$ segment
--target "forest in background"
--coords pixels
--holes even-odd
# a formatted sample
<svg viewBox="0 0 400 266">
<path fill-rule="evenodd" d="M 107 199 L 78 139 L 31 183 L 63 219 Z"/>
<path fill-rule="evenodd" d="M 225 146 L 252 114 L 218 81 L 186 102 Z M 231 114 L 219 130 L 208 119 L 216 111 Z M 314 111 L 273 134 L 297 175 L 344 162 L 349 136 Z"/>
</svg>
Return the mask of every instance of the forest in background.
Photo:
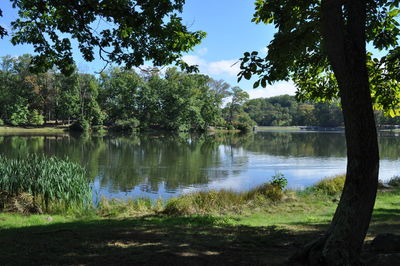
<svg viewBox="0 0 400 266">
<path fill-rule="evenodd" d="M 204 131 L 210 128 L 249 130 L 253 125 L 266 126 L 314 126 L 335 127 L 343 125 L 342 111 L 338 102 L 302 103 L 297 101 L 295 96 L 284 95 L 268 98 L 249 99 L 249 95 L 238 87 L 233 87 L 221 80 L 215 80 L 205 75 L 180 72 L 174 68 L 168 69 L 161 75 L 158 69 L 144 69 L 138 73 L 133 70 L 126 70 L 119 68 L 111 68 L 97 76 L 75 72 L 67 77 L 55 70 L 39 74 L 32 73 L 30 69 L 31 55 L 24 55 L 19 57 L 3 56 L 0 61 L 0 125 L 5 123 L 15 126 L 42 125 L 49 121 L 56 121 L 56 123 L 72 124 L 73 129 L 81 130 L 98 129 L 105 126 L 118 130 L 161 129 L 173 131 Z M 384 116 L 382 112 L 375 111 L 377 125 L 391 125 L 400 124 L 400 119 Z"/>
</svg>

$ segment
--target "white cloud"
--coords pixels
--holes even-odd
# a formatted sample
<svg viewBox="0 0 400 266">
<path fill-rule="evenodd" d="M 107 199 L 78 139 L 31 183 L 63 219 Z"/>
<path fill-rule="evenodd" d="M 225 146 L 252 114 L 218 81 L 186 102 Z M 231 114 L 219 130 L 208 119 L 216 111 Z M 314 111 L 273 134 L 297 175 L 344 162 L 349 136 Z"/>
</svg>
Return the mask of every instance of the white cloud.
<svg viewBox="0 0 400 266">
<path fill-rule="evenodd" d="M 203 59 L 196 55 L 184 55 L 182 58 L 183 61 L 190 65 L 198 65 L 200 67 L 207 65 L 207 62 Z"/>
<path fill-rule="evenodd" d="M 260 49 L 260 56 L 264 56 L 263 57 L 267 56 L 268 52 L 268 47 L 264 47 Z"/>
<path fill-rule="evenodd" d="M 208 49 L 204 47 L 204 48 L 199 49 L 197 52 L 200 56 L 203 56 L 208 53 Z"/>
<path fill-rule="evenodd" d="M 237 75 L 240 71 L 240 61 L 233 59 L 229 60 L 209 61 L 205 60 L 199 54 L 207 52 L 207 48 L 203 48 L 195 55 L 186 55 L 181 58 L 190 65 L 198 65 L 200 72 L 212 76 L 221 76 L 225 79 L 232 79 L 236 80 Z M 250 99 L 259 98 L 267 98 L 280 95 L 286 94 L 291 95 L 295 95 L 296 89 L 295 85 L 291 82 L 281 82 L 269 85 L 265 88 L 251 89 L 246 89 L 249 95 Z M 239 85 L 241 87 L 252 87 L 253 83 L 252 81 L 244 81 L 244 82 L 240 84 L 235 84 L 235 86 Z M 263 48 L 262 52 L 266 52 L 268 48 Z"/>
<path fill-rule="evenodd" d="M 217 75 L 226 74 L 230 76 L 236 76 L 240 71 L 240 64 L 236 62 L 238 61 L 236 60 L 223 60 L 219 61 L 211 62 L 207 65 L 208 69 L 207 72 L 212 75 Z"/>
<path fill-rule="evenodd" d="M 182 57 L 183 62 L 184 61 L 190 65 L 198 65 L 201 72 L 206 74 L 213 75 L 227 75 L 231 77 L 236 77 L 237 73 L 240 71 L 239 64 L 236 60 L 224 60 L 208 62 L 197 55 L 186 55 Z"/>
<path fill-rule="evenodd" d="M 296 89 L 295 85 L 291 82 L 280 82 L 272 85 L 269 85 L 265 88 L 252 89 L 248 90 L 247 91 L 249 95 L 250 99 L 259 98 L 266 98 L 281 95 L 287 94 L 290 95 L 295 95 Z"/>
</svg>

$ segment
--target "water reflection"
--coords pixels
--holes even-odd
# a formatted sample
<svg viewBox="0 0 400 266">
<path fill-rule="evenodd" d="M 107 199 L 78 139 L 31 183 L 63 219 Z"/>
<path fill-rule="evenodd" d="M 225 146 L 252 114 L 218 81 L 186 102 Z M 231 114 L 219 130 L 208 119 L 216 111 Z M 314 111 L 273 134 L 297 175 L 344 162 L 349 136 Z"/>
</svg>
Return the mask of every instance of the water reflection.
<svg viewBox="0 0 400 266">
<path fill-rule="evenodd" d="M 290 187 L 303 187 L 309 185 L 326 176 L 343 173 L 345 168 L 345 141 L 343 133 L 313 133 L 297 132 L 293 133 L 281 132 L 270 133 L 260 132 L 256 134 L 238 135 L 227 134 L 223 135 L 155 134 L 145 134 L 129 136 L 113 136 L 67 135 L 6 135 L 0 136 L 0 153 L 11 157 L 22 156 L 28 153 L 42 153 L 53 156 L 66 157 L 84 166 L 88 172 L 88 177 L 93 184 L 97 196 L 105 195 L 115 197 L 131 196 L 135 197 L 144 196 L 168 198 L 177 194 L 200 189 L 214 188 L 219 189 L 224 188 L 238 190 L 245 190 L 267 181 L 278 171 L 288 178 Z M 398 148 L 399 138 L 392 134 L 382 134 L 379 139 L 382 160 L 381 165 L 381 178 L 386 179 L 397 173 L 400 154 Z"/>
</svg>

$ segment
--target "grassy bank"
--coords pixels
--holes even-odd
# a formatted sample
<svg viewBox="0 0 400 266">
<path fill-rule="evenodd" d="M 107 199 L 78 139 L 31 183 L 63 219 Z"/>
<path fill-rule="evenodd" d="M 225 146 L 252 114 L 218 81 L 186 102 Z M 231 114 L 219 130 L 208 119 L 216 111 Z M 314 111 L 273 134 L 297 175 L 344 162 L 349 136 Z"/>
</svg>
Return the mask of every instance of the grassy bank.
<svg viewBox="0 0 400 266">
<path fill-rule="evenodd" d="M 257 129 L 257 131 L 296 131 L 301 130 L 301 128 L 297 126 L 258 126 Z"/>
<path fill-rule="evenodd" d="M 0 133 L 9 133 L 16 134 L 20 133 L 35 134 L 40 134 L 59 133 L 64 133 L 67 128 L 64 126 L 53 126 L 33 127 L 16 127 L 0 126 Z"/>
<path fill-rule="evenodd" d="M 0 250 L 0 259 L 7 265 L 45 265 L 49 264 L 120 265 L 137 263 L 145 265 L 238 265 L 280 265 L 299 247 L 322 234 L 331 219 L 337 205 L 339 196 L 336 189 L 343 185 L 341 176 L 330 180 L 325 180 L 304 192 L 282 191 L 278 190 L 277 182 L 265 185 L 251 191 L 240 193 L 225 191 L 201 192 L 182 196 L 167 202 L 155 202 L 145 199 L 123 201 L 103 199 L 96 210 L 59 215 L 51 214 L 29 216 L 9 213 L 0 213 L 0 246 L 5 247 Z M 400 233 L 400 214 L 397 207 L 400 203 L 400 191 L 397 187 L 379 191 L 367 240 L 381 232 Z"/>
</svg>

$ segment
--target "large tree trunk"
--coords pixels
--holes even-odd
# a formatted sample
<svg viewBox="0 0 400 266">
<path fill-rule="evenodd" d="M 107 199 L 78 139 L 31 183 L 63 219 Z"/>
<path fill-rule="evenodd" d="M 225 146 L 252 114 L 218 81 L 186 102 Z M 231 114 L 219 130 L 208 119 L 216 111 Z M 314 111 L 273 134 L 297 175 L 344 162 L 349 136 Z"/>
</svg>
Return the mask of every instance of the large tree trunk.
<svg viewBox="0 0 400 266">
<path fill-rule="evenodd" d="M 322 0 L 321 15 L 321 21 L 324 43 L 324 47 L 338 82 L 344 118 L 347 150 L 347 171 L 345 184 L 340 201 L 330 227 L 324 237 L 306 246 L 302 253 L 298 255 L 297 259 L 308 265 L 359 265 L 360 254 L 365 236 L 367 232 L 375 201 L 378 180 L 379 156 L 377 136 L 371 100 L 366 61 L 365 20 L 366 12 L 365 1 L 359 0 L 349 0 L 345 1 L 333 0 Z M 342 4 L 346 3 L 345 9 Z"/>
</svg>

